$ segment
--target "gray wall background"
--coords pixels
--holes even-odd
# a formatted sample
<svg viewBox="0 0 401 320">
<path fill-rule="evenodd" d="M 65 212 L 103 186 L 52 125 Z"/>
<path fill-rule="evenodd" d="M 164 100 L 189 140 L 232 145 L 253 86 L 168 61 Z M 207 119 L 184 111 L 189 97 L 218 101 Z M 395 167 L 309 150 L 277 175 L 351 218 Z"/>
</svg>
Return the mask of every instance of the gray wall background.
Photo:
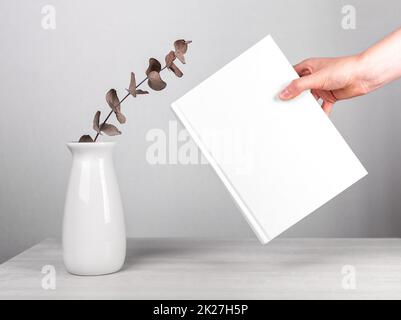
<svg viewBox="0 0 401 320">
<path fill-rule="evenodd" d="M 169 107 L 172 102 L 270 32 L 291 61 L 295 63 L 307 57 L 345 55 L 359 52 L 401 25 L 401 1 L 354 1 L 292 0 L 268 1 L 246 0 L 225 1 L 221 0 L 162 1 L 96 0 L 46 0 L 2 0 L 0 4 L 0 105 L 0 261 L 7 259 L 46 237 L 60 235 L 64 198 L 71 159 L 65 144 L 90 131 L 93 114 L 98 108 L 107 111 L 104 96 L 108 88 L 118 88 L 120 96 L 128 85 L 130 70 L 142 75 L 150 55 L 162 60 L 176 38 L 193 39 L 182 80 L 167 74 L 167 90 L 137 100 L 129 99 L 123 106 L 128 122 L 122 129 L 115 155 L 115 162 L 124 201 L 128 235 L 136 237 L 199 237 L 237 238 L 254 236 L 226 191 L 210 167 L 203 165 L 174 165 L 150 166 L 145 159 L 146 150 L 150 143 L 145 140 L 146 133 L 153 128 L 168 129 L 168 121 L 175 119 Z M 370 173 L 367 177 L 286 232 L 283 236 L 322 237 L 401 237 L 401 111 L 399 103 L 401 96 L 401 83 L 397 82 L 367 96 L 339 103 L 335 109 L 332 120 Z M 341 26 L 341 7 L 346 4 L 355 5 L 357 12 L 357 29 L 344 31 Z M 56 6 L 57 30 L 44 30 L 41 26 L 41 7 L 47 4 Z M 246 83 L 246 88 L 252 88 L 252 83 Z"/>
</svg>

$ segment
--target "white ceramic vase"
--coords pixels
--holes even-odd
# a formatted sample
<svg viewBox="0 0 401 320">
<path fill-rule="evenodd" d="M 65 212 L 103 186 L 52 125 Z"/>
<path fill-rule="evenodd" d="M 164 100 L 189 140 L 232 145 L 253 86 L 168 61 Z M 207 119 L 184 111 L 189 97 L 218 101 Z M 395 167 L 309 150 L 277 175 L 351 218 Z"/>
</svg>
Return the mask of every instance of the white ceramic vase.
<svg viewBox="0 0 401 320">
<path fill-rule="evenodd" d="M 63 256 L 65 267 L 70 273 L 80 275 L 98 275 L 112 273 L 118 271 L 124 263 L 126 251 L 126 240 L 123 208 L 117 180 L 112 159 L 112 154 L 115 143 L 110 142 L 94 143 L 68 143 L 67 145 L 72 154 L 72 166 L 65 204 L 63 224 Z"/>
</svg>

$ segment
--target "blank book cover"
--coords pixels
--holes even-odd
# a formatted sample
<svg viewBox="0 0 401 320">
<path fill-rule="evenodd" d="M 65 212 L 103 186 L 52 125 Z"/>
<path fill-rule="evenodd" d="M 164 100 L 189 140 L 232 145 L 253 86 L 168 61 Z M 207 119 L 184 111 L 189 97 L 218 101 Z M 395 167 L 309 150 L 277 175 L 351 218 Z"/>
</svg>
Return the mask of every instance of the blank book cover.
<svg viewBox="0 0 401 320">
<path fill-rule="evenodd" d="M 367 174 L 365 169 L 310 93 L 306 92 L 292 101 L 282 102 L 277 97 L 278 93 L 292 80 L 299 77 L 271 36 L 267 36 L 172 104 L 172 108 L 226 187 L 241 210 L 245 218 L 261 242 L 266 243 L 330 200 Z"/>
</svg>

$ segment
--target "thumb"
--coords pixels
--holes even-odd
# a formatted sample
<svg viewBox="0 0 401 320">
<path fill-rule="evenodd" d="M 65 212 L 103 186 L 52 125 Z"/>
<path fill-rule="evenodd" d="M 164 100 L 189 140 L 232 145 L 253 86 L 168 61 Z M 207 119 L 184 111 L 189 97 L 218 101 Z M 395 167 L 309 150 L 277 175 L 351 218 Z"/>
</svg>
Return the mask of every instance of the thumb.
<svg viewBox="0 0 401 320">
<path fill-rule="evenodd" d="M 289 100 L 294 98 L 301 94 L 303 91 L 313 89 L 317 89 L 321 87 L 320 83 L 319 78 L 316 74 L 312 74 L 293 80 L 279 95 L 280 99 L 285 100 Z"/>
</svg>

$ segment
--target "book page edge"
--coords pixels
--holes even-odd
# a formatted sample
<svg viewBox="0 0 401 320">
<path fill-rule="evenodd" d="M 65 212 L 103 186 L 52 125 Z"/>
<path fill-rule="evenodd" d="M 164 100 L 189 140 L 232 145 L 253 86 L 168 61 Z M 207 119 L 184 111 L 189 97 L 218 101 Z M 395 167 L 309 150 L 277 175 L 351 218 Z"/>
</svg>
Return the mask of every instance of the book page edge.
<svg viewBox="0 0 401 320">
<path fill-rule="evenodd" d="M 195 130 L 190 124 L 176 102 L 171 103 L 171 108 L 177 117 L 182 123 L 192 138 L 216 173 L 219 177 L 239 208 L 242 214 L 249 225 L 253 231 L 256 235 L 259 241 L 263 244 L 267 244 L 272 239 L 260 225 L 254 217 L 252 213 L 229 180 L 224 173 L 217 162 L 205 146 Z"/>
</svg>

